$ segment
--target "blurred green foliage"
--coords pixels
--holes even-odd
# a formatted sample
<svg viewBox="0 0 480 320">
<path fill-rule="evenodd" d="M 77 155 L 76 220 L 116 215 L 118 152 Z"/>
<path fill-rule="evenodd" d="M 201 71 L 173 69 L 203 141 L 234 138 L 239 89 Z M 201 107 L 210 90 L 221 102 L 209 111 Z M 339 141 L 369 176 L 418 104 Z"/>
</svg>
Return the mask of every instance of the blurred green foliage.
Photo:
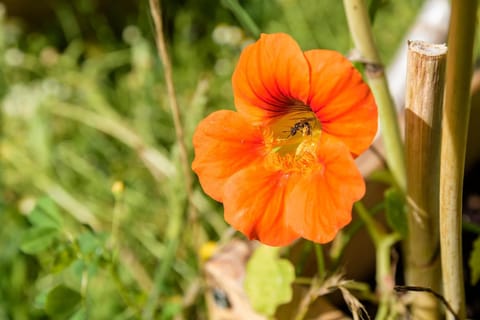
<svg viewBox="0 0 480 320">
<path fill-rule="evenodd" d="M 1 163 L 0 227 L 0 319 L 40 319 L 48 317 L 56 319 L 137 319 L 151 311 L 157 319 L 170 319 L 182 314 L 185 319 L 206 319 L 206 312 L 198 279 L 202 277 L 197 254 L 200 245 L 210 240 L 218 241 L 227 230 L 220 205 L 208 199 L 195 184 L 193 199 L 198 213 L 197 220 L 187 222 L 185 186 L 179 165 L 179 154 L 166 94 L 161 64 L 156 54 L 147 2 L 142 0 L 134 11 L 107 10 L 99 13 L 98 0 L 51 1 L 53 13 L 43 29 L 23 28 L 2 9 L 0 24 Z M 196 125 L 207 113 L 220 108 L 233 108 L 230 78 L 242 47 L 253 40 L 252 33 L 225 2 L 206 0 L 184 0 L 164 2 L 166 30 L 174 69 L 174 77 L 191 159 L 193 155 L 191 137 Z M 248 1 L 238 3 L 261 32 L 286 32 L 292 35 L 304 49 L 321 48 L 335 49 L 347 54 L 351 47 L 342 6 L 338 1 L 298 0 Z M 382 1 L 381 9 L 376 13 L 374 29 L 382 55 L 388 63 L 420 5 L 420 1 Z"/>
</svg>

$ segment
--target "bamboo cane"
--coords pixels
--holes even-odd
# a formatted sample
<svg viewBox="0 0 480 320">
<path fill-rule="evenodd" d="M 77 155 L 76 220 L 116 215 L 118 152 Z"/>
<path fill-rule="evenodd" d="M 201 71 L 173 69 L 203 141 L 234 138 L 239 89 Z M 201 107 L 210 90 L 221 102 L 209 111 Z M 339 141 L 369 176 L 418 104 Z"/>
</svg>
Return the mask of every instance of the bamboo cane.
<svg viewBox="0 0 480 320">
<path fill-rule="evenodd" d="M 407 243 L 406 281 L 408 285 L 430 288 L 436 292 L 440 292 L 440 257 L 438 216 L 439 218 L 439 199 L 441 122 L 444 86 L 444 77 L 447 49 L 445 45 L 437 45 L 419 41 L 411 41 L 408 45 L 407 78 L 406 91 L 406 152 L 408 220 L 409 232 Z M 412 319 L 439 319 L 438 303 L 434 296 L 427 292 L 411 292 L 412 298 Z"/>
</svg>

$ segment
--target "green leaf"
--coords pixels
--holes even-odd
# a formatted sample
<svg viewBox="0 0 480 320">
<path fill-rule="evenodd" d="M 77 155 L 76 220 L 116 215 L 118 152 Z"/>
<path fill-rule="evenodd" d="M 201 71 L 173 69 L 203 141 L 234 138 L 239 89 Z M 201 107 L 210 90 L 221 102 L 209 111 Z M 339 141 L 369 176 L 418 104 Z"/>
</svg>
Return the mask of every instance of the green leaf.
<svg viewBox="0 0 480 320">
<path fill-rule="evenodd" d="M 81 253 L 85 255 L 93 254 L 97 249 L 102 247 L 102 242 L 100 239 L 90 232 L 84 232 L 78 237 L 78 241 Z"/>
<path fill-rule="evenodd" d="M 43 251 L 47 249 L 53 242 L 57 237 L 59 233 L 58 229 L 50 227 L 35 227 L 26 231 L 23 237 L 20 248 L 22 251 L 28 254 L 35 254 Z"/>
<path fill-rule="evenodd" d="M 79 304 L 81 300 L 81 296 L 80 293 L 63 285 L 59 285 L 50 291 L 47 297 L 45 306 L 45 310 L 48 315 L 55 318 L 63 319 L 67 318 L 75 313 Z"/>
<path fill-rule="evenodd" d="M 254 309 L 258 312 L 268 316 L 272 316 L 279 305 L 289 302 L 292 297 L 292 291 L 291 284 L 295 277 L 295 273 L 294 268 L 289 261 L 278 257 L 278 250 L 280 249 L 266 246 L 260 246 L 255 251 L 249 260 L 247 266 L 247 272 L 245 282 L 245 289 Z"/>
<path fill-rule="evenodd" d="M 480 278 L 480 236 L 474 241 L 473 246 L 473 248 L 470 255 L 469 264 L 471 273 L 471 277 L 470 281 L 472 286 L 476 285 Z"/>
<path fill-rule="evenodd" d="M 30 222 L 33 225 L 37 227 L 48 227 L 61 229 L 63 222 L 62 217 L 55 204 L 50 198 L 45 197 L 38 200 L 38 201 L 35 207 L 32 211 L 27 217 Z"/>
<path fill-rule="evenodd" d="M 404 238 L 408 235 L 408 223 L 405 208 L 405 201 L 403 196 L 398 190 L 394 188 L 389 188 L 385 193 L 385 210 L 387 221 L 389 225 L 392 229 L 396 231 Z"/>
</svg>

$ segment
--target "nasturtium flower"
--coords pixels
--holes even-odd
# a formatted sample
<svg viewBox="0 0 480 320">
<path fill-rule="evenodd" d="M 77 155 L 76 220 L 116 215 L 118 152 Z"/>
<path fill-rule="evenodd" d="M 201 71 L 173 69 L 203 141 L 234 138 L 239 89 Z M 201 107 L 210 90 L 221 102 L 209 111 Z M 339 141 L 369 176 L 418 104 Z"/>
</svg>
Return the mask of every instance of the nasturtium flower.
<svg viewBox="0 0 480 320">
<path fill-rule="evenodd" d="M 303 52 L 295 41 L 287 34 L 262 34 L 259 40 L 244 49 L 234 72 L 232 80 L 236 111 L 223 110 L 214 112 L 199 123 L 193 138 L 195 157 L 192 167 L 197 174 L 202 187 L 207 194 L 224 205 L 224 216 L 227 222 L 250 239 L 256 239 L 268 245 L 286 245 L 301 237 L 319 243 L 330 242 L 340 229 L 350 222 L 353 203 L 363 197 L 365 190 L 364 180 L 353 159 L 369 147 L 377 131 L 377 109 L 372 94 L 359 73 L 346 58 L 337 52 L 329 50 L 311 50 Z"/>
</svg>

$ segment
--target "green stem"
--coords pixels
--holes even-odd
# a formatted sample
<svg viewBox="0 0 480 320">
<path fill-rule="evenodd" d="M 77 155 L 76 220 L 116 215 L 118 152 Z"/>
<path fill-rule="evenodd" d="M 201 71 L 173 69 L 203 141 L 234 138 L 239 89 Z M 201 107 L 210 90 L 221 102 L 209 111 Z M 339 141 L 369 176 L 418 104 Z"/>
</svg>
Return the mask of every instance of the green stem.
<svg viewBox="0 0 480 320">
<path fill-rule="evenodd" d="M 352 238 L 364 225 L 363 220 L 355 220 L 339 234 L 333 243 L 329 251 L 329 255 L 332 262 L 332 270 L 336 270 L 339 266 L 341 262 L 345 249 L 350 242 Z M 384 210 L 384 202 L 381 202 L 369 210 L 369 213 L 372 217 Z"/>
<path fill-rule="evenodd" d="M 318 277 L 322 282 L 324 278 L 325 280 L 325 262 L 323 250 L 322 246 L 319 244 L 314 244 L 315 252 L 316 254 L 317 266 Z"/>
<path fill-rule="evenodd" d="M 369 234 L 373 241 L 376 248 L 379 246 L 382 239 L 385 235 L 383 228 L 374 220 L 368 210 L 362 202 L 359 201 L 354 204 L 354 208 L 357 213 L 361 219 L 365 224 Z"/>
<path fill-rule="evenodd" d="M 390 254 L 392 246 L 401 239 L 400 234 L 396 233 L 387 234 L 383 229 L 372 217 L 362 202 L 356 202 L 354 207 L 359 216 L 366 226 L 370 236 L 373 240 L 376 251 L 376 284 L 380 299 L 379 310 L 378 308 L 376 319 L 382 320 L 387 318 L 387 316 L 391 310 L 391 306 L 393 302 L 393 297 L 394 277 L 392 273 Z"/>
<path fill-rule="evenodd" d="M 382 237 L 382 238 L 377 249 L 377 266 L 376 264 L 377 272 L 377 281 L 380 285 L 380 291 L 381 295 L 392 292 L 394 285 L 394 279 L 391 273 L 391 249 L 393 245 L 401 239 L 401 235 L 397 233 L 393 233 Z"/>
<path fill-rule="evenodd" d="M 444 295 L 446 299 L 460 319 L 465 319 L 465 295 L 463 285 L 462 248 L 461 238 L 462 218 L 462 190 L 468 126 L 470 111 L 470 82 L 472 73 L 473 51 L 478 0 L 459 0 L 452 2 L 452 9 L 448 42 L 448 51 L 446 71 L 446 89 L 442 130 L 440 196 L 440 236 Z M 448 315 L 448 319 L 453 319 L 452 315 Z"/>
<path fill-rule="evenodd" d="M 380 297 L 379 307 L 377 312 L 376 319 L 381 320 L 390 318 L 394 318 L 395 309 L 391 307 L 394 303 L 393 289 L 394 287 L 394 276 L 392 273 L 391 260 L 390 256 L 393 245 L 401 239 L 401 236 L 397 233 L 393 233 L 388 235 L 382 236 L 376 248 L 376 275 L 377 291 Z"/>
<path fill-rule="evenodd" d="M 243 8 L 237 0 L 222 0 L 221 3 L 226 7 L 231 10 L 231 11 L 243 26 L 253 37 L 258 38 L 261 32 L 259 28 L 247 12 Z"/>
<path fill-rule="evenodd" d="M 114 193 L 114 204 L 112 212 L 111 230 L 111 234 L 112 248 L 114 252 L 114 257 L 116 258 L 118 251 L 119 243 L 118 245 L 119 236 L 118 238 L 120 223 L 120 217 L 122 209 L 122 195 L 119 193 Z"/>
<path fill-rule="evenodd" d="M 386 154 L 386 161 L 397 183 L 402 191 L 406 191 L 406 174 L 404 149 L 396 113 L 393 101 L 389 91 L 383 67 L 380 60 L 379 54 L 374 42 L 367 6 L 365 0 L 344 0 L 344 5 L 350 32 L 356 48 L 359 52 L 366 63 L 366 76 L 378 106 L 380 121 Z"/>
</svg>

